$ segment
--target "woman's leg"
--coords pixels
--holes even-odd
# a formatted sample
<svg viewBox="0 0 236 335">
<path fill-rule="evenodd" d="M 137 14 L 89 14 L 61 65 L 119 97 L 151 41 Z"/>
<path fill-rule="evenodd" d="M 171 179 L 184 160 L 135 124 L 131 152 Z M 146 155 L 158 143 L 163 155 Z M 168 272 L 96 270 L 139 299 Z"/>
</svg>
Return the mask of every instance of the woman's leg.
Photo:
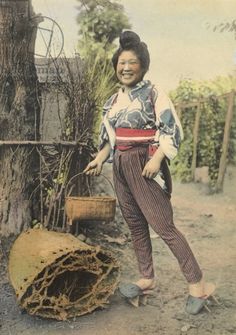
<svg viewBox="0 0 236 335">
<path fill-rule="evenodd" d="M 127 223 L 130 230 L 134 249 L 137 259 L 140 273 L 143 278 L 151 279 L 154 278 L 153 262 L 152 255 L 152 247 L 150 237 L 148 224 L 146 220 L 132 195 L 130 191 L 122 170 L 122 166 L 120 164 L 120 160 L 123 153 L 116 152 L 115 157 L 114 155 L 113 170 L 114 184 L 121 211 L 123 216 Z"/>
<path fill-rule="evenodd" d="M 150 180 L 142 176 L 142 172 L 146 157 L 145 149 L 136 149 L 124 153 L 121 157 L 121 163 L 123 175 L 123 178 L 129 186 L 129 191 L 132 195 L 137 207 L 142 214 L 155 232 L 163 239 L 179 262 L 180 267 L 186 279 L 190 283 L 196 283 L 200 281 L 202 277 L 202 273 L 198 264 L 185 238 L 175 226 L 173 222 L 173 213 L 171 204 L 168 197 L 159 185 L 154 180 Z"/>
</svg>

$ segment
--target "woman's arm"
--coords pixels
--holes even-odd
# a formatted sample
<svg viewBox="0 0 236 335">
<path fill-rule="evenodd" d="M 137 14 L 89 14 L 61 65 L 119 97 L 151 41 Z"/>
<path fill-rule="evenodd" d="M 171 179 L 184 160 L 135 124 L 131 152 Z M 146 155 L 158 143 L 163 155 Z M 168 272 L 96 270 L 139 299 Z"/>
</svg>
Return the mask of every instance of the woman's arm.
<svg viewBox="0 0 236 335">
<path fill-rule="evenodd" d="M 182 127 L 172 103 L 168 96 L 160 89 L 158 87 L 155 91 L 156 95 L 155 108 L 157 131 L 155 140 L 160 143 L 158 149 L 153 156 L 147 163 L 144 168 L 142 175 L 148 178 L 154 178 L 158 173 L 160 169 L 162 160 L 166 157 L 171 160 L 177 155 L 178 150 L 180 143 L 183 138 L 183 134 Z"/>
<path fill-rule="evenodd" d="M 98 175 L 101 173 L 103 164 L 108 158 L 110 155 L 111 146 L 109 142 L 106 142 L 103 147 L 98 153 L 95 159 L 90 162 L 84 170 L 83 172 L 87 174 L 88 175 Z"/>
<path fill-rule="evenodd" d="M 152 157 L 146 164 L 143 170 L 142 175 L 143 176 L 150 179 L 155 178 L 158 173 L 160 169 L 162 160 L 164 159 L 165 155 L 160 147 L 156 151 Z"/>
</svg>

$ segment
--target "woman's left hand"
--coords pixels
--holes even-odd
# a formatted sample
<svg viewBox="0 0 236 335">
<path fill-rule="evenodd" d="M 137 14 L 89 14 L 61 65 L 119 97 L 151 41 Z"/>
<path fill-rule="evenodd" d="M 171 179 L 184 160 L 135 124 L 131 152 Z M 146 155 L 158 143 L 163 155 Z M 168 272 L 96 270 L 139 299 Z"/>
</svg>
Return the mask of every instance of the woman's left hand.
<svg viewBox="0 0 236 335">
<path fill-rule="evenodd" d="M 161 161 L 152 157 L 146 164 L 144 167 L 142 174 L 142 176 L 143 176 L 150 179 L 155 178 L 159 171 L 161 166 Z"/>
</svg>

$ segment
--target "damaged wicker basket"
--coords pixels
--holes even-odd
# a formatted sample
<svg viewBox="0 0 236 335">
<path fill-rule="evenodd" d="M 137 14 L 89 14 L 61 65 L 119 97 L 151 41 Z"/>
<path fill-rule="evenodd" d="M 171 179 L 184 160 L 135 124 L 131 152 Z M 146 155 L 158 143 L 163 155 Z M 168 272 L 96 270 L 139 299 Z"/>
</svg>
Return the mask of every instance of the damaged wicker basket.
<svg viewBox="0 0 236 335">
<path fill-rule="evenodd" d="M 116 204 L 116 198 L 111 196 L 70 196 L 67 192 L 68 187 L 72 180 L 82 173 L 78 173 L 70 179 L 65 190 L 65 212 L 67 216 L 68 220 L 68 224 L 71 225 L 74 220 L 84 220 L 105 221 L 109 222 L 113 220 L 115 216 Z M 113 186 L 111 182 L 108 178 L 101 174 L 110 185 L 114 192 Z"/>
</svg>

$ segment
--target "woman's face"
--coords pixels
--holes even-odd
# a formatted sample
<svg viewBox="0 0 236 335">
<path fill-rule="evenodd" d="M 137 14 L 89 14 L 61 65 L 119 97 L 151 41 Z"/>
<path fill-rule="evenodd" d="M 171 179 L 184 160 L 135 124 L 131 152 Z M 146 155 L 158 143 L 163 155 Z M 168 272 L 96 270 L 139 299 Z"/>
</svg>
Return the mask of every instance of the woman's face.
<svg viewBox="0 0 236 335">
<path fill-rule="evenodd" d="M 131 51 L 123 51 L 119 57 L 118 60 L 116 72 L 117 77 L 120 82 L 125 86 L 130 88 L 131 87 L 135 86 L 138 82 L 142 80 L 143 75 L 143 71 L 139 60 L 135 53 Z"/>
</svg>

